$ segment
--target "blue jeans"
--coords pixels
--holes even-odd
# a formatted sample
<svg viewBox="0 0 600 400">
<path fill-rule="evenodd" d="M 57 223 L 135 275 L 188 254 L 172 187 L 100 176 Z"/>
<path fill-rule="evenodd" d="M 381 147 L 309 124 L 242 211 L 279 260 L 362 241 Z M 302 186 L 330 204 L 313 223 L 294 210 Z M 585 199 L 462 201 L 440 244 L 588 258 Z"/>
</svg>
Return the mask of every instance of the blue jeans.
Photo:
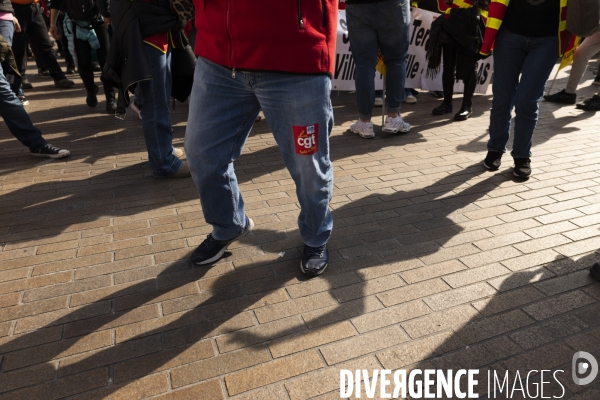
<svg viewBox="0 0 600 400">
<path fill-rule="evenodd" d="M 31 120 L 20 101 L 11 88 L 4 74 L 1 64 L 0 65 L 0 115 L 4 120 L 8 127 L 10 132 L 23 144 L 28 147 L 31 151 L 36 151 L 48 143 L 44 139 L 40 130 L 33 125 Z"/>
<path fill-rule="evenodd" d="M 514 158 L 527 158 L 531 156 L 532 139 L 538 118 L 539 110 L 539 102 L 543 96 L 544 88 L 558 56 L 558 36 L 546 37 L 528 37 L 515 34 L 505 29 L 500 29 L 495 42 L 493 96 L 489 130 L 490 136 L 487 146 L 488 151 L 505 152 L 510 133 L 511 111 L 515 107 L 515 115 L 513 146 L 511 154 Z"/>
<path fill-rule="evenodd" d="M 286 73 L 254 72 L 237 71 L 234 78 L 231 70 L 202 58 L 198 58 L 191 97 L 185 144 L 185 150 L 193 178 L 199 192 L 202 208 L 206 222 L 213 226 L 212 236 L 219 240 L 228 240 L 240 234 L 246 225 L 244 202 L 240 193 L 233 163 L 240 155 L 255 119 L 261 108 L 272 131 L 284 161 L 296 185 L 296 192 L 301 209 L 298 220 L 299 230 L 304 243 L 313 247 L 324 245 L 329 239 L 333 224 L 333 219 L 328 207 L 332 195 L 333 173 L 329 155 L 329 136 L 333 127 L 333 112 L 330 100 L 331 79 L 324 75 L 306 75 Z"/>
<path fill-rule="evenodd" d="M 4 37 L 4 39 L 8 42 L 9 46 L 12 46 L 13 37 L 14 33 L 14 24 L 12 21 L 0 20 L 0 35 Z"/>
<path fill-rule="evenodd" d="M 366 120 L 371 118 L 375 95 L 374 83 L 375 71 L 379 48 L 383 54 L 386 67 L 386 97 L 388 104 L 387 109 L 389 113 L 398 113 L 405 95 L 404 90 L 406 75 L 406 60 L 409 44 L 410 6 L 408 0 L 389 0 L 375 3 L 353 4 L 346 5 L 346 12 L 349 36 L 353 58 L 356 66 L 355 77 L 357 100 L 360 118 Z"/>
<path fill-rule="evenodd" d="M 173 153 L 172 139 L 173 135 L 170 118 L 169 103 L 171 91 L 171 48 L 165 53 L 147 44 L 142 44 L 146 51 L 152 70 L 152 81 L 141 81 L 138 86 L 144 100 L 144 106 L 142 110 L 142 124 L 145 142 L 148 153 L 148 159 L 154 175 L 158 177 L 169 177 L 177 172 L 182 163 Z"/>
</svg>

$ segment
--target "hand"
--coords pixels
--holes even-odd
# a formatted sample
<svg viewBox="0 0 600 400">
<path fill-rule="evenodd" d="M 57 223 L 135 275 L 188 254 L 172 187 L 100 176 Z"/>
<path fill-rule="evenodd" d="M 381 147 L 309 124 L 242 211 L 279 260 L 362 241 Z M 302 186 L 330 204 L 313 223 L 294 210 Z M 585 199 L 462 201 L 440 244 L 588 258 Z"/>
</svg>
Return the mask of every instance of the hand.
<svg viewBox="0 0 600 400">
<path fill-rule="evenodd" d="M 59 40 L 60 38 L 60 36 L 57 28 L 55 25 L 51 25 L 49 29 L 49 32 L 51 35 L 55 40 Z"/>
<path fill-rule="evenodd" d="M 15 27 L 15 32 L 21 32 L 21 28 L 19 23 L 16 17 L 13 14 L 13 20 Z"/>
<path fill-rule="evenodd" d="M 103 17 L 104 21 L 106 25 L 111 25 L 111 21 L 110 17 Z"/>
</svg>

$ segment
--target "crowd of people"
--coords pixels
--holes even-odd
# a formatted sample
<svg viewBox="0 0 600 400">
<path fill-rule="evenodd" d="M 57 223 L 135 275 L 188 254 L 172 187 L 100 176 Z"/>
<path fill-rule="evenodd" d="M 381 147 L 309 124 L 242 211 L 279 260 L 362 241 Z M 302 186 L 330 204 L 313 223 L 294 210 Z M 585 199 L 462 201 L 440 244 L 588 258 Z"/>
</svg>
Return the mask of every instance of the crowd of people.
<svg viewBox="0 0 600 400">
<path fill-rule="evenodd" d="M 327 245 L 334 223 L 329 207 L 334 185 L 329 140 L 334 121 L 330 95 L 335 59 L 338 0 L 271 1 L 268 14 L 251 2 L 201 1 L 193 0 L 53 0 L 45 11 L 40 0 L 0 0 L 0 112 L 11 132 L 36 156 L 63 158 L 70 152 L 48 144 L 26 114 L 26 55 L 28 42 L 42 74 L 46 71 L 60 89 L 74 86 L 59 67 L 48 32 L 58 43 L 69 64 L 69 53 L 85 87 L 87 107 L 96 107 L 99 88 L 94 75 L 94 57 L 103 72 L 100 79 L 106 100 L 105 111 L 121 117 L 129 105 L 141 119 L 150 167 L 157 178 L 192 178 L 197 188 L 205 220 L 214 229 L 192 254 L 191 261 L 197 265 L 213 264 L 222 257 L 228 246 L 251 232 L 255 223 L 245 213 L 244 202 L 233 167 L 260 112 L 265 116 L 295 185 L 300 208 L 297 225 L 304 244 L 300 268 L 308 276 L 318 276 L 326 269 L 329 259 Z M 349 129 L 364 138 L 376 137 L 371 114 L 377 104 L 374 79 L 379 50 L 383 56 L 387 73 L 387 115 L 382 131 L 405 134 L 411 127 L 401 116 L 402 102 L 416 103 L 413 90 L 405 86 L 411 5 L 443 13 L 433 24 L 427 46 L 427 74 L 442 74 L 443 102 L 432 110 L 434 116 L 453 112 L 454 81 L 464 81 L 463 103 L 453 119 L 461 122 L 471 117 L 478 59 L 494 56 L 495 64 L 487 153 L 482 165 L 489 170 L 499 170 L 510 137 L 511 115 L 515 111 L 512 151 L 514 176 L 526 179 L 531 175 L 531 149 L 543 91 L 551 72 L 570 38 L 564 26 L 566 0 L 419 0 L 345 0 L 350 43 L 356 67 L 355 77 L 358 119 Z M 577 51 L 567 89 L 545 97 L 546 101 L 576 104 L 575 91 L 590 58 L 600 50 L 600 33 L 585 39 Z M 173 147 L 169 105 L 171 97 L 182 100 L 189 98 L 189 108 L 184 151 Z M 600 110 L 600 97 L 596 95 L 576 106 L 585 110 Z M 187 41 L 194 43 L 193 54 Z"/>
</svg>

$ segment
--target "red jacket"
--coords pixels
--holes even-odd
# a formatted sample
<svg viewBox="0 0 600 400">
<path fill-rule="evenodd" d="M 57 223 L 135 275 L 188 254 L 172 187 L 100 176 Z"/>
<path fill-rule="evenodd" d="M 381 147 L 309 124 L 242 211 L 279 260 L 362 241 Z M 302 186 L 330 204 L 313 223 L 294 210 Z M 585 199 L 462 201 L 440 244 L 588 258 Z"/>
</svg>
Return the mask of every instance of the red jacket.
<svg viewBox="0 0 600 400">
<path fill-rule="evenodd" d="M 232 69 L 288 72 L 299 73 L 333 73 L 335 61 L 335 47 L 336 41 L 338 0 L 194 0 L 196 11 L 195 25 L 197 29 L 195 49 L 196 55 Z"/>
</svg>

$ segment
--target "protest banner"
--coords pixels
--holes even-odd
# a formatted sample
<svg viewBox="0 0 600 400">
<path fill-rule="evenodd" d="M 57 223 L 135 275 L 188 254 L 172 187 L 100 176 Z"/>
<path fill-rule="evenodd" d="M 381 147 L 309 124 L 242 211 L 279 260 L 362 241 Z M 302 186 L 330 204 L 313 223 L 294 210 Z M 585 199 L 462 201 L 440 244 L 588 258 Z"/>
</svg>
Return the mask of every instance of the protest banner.
<svg viewBox="0 0 600 400">
<path fill-rule="evenodd" d="M 442 91 L 441 68 L 434 79 L 426 77 L 427 63 L 425 45 L 428 41 L 431 24 L 440 14 L 417 8 L 411 8 L 411 21 L 409 31 L 409 47 L 406 64 L 406 82 L 405 87 L 409 88 Z M 334 76 L 332 84 L 333 90 L 350 91 L 355 90 L 354 76 L 355 72 L 355 66 L 350 47 L 345 10 L 338 10 L 338 28 Z M 485 94 L 491 80 L 493 69 L 493 56 L 479 62 L 477 66 L 477 83 L 476 92 Z M 375 88 L 379 90 L 383 88 L 383 76 L 377 71 L 375 77 Z M 457 93 L 463 91 L 463 81 L 457 81 L 454 88 Z"/>
</svg>

